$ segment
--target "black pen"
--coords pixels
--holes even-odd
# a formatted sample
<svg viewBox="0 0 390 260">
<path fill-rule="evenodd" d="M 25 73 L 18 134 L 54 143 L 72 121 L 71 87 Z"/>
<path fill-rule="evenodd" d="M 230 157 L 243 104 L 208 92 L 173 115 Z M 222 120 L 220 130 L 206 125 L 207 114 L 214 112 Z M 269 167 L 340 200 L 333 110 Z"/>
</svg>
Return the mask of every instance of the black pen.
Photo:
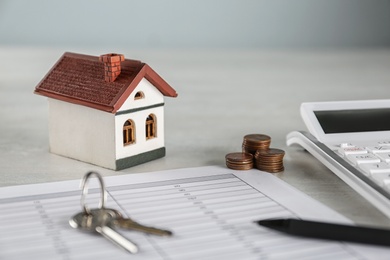
<svg viewBox="0 0 390 260">
<path fill-rule="evenodd" d="M 390 230 L 367 227 L 356 226 L 339 224 L 327 223 L 295 219 L 270 219 L 255 221 L 259 225 L 285 233 L 297 236 L 332 240 L 353 242 L 379 245 L 390 246 Z"/>
</svg>

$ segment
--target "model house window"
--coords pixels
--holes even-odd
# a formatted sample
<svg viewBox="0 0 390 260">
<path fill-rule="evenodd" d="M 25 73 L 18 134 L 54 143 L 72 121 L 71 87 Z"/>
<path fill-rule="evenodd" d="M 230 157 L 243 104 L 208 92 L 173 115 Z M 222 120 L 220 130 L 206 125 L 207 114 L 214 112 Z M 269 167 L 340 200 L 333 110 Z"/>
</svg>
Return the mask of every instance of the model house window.
<svg viewBox="0 0 390 260">
<path fill-rule="evenodd" d="M 123 144 L 124 146 L 129 145 L 135 143 L 135 126 L 133 121 L 132 120 L 128 120 L 124 123 L 123 130 Z"/>
<path fill-rule="evenodd" d="M 147 117 L 146 122 L 146 139 L 156 138 L 156 120 L 155 115 L 151 114 Z"/>
<path fill-rule="evenodd" d="M 144 93 L 141 91 L 139 91 L 135 94 L 134 99 L 135 100 L 143 99 L 144 97 Z"/>
</svg>

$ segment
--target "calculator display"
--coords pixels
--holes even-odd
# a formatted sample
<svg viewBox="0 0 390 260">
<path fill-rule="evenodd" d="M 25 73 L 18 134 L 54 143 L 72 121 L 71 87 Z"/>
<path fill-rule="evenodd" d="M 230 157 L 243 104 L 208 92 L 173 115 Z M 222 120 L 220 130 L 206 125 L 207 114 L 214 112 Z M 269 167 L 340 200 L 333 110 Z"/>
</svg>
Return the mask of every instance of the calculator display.
<svg viewBox="0 0 390 260">
<path fill-rule="evenodd" d="M 313 111 L 322 128 L 325 134 L 346 133 L 359 132 L 390 131 L 390 108 L 377 108 L 375 109 L 359 109 L 337 110 L 329 110 Z"/>
</svg>

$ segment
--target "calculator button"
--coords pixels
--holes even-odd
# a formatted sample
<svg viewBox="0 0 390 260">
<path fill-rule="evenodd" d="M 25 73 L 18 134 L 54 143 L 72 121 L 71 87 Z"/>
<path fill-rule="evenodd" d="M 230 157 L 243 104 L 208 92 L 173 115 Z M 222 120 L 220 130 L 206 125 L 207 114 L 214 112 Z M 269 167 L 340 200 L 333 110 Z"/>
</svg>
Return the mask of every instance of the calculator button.
<svg viewBox="0 0 390 260">
<path fill-rule="evenodd" d="M 349 155 L 347 156 L 348 160 L 352 162 L 353 164 L 358 165 L 356 164 L 369 163 L 379 163 L 380 161 L 380 159 L 374 155 L 372 154 L 360 154 L 356 155 Z"/>
<path fill-rule="evenodd" d="M 390 165 L 384 162 L 379 162 L 381 163 L 364 163 L 359 165 L 359 168 L 363 171 L 365 175 L 370 176 L 377 173 L 390 173 Z"/>
<path fill-rule="evenodd" d="M 380 141 L 378 142 L 377 142 L 379 146 L 390 146 L 390 141 Z"/>
<path fill-rule="evenodd" d="M 377 153 L 390 153 L 390 146 L 370 146 L 372 147 L 367 147 L 367 149 L 371 152 L 376 154 Z"/>
<path fill-rule="evenodd" d="M 388 163 L 390 163 L 390 153 L 378 153 L 377 156 L 382 160 Z"/>
<path fill-rule="evenodd" d="M 361 147 L 352 146 L 354 147 L 350 147 L 340 148 L 339 151 L 340 153 L 346 155 L 359 154 L 363 154 L 367 153 L 367 150 L 365 148 Z"/>
<path fill-rule="evenodd" d="M 390 173 L 377 173 L 372 175 L 372 178 L 378 185 L 388 187 L 386 186 L 390 185 Z"/>
<path fill-rule="evenodd" d="M 340 146 L 341 148 L 354 147 L 354 145 L 350 143 L 341 143 Z"/>
</svg>

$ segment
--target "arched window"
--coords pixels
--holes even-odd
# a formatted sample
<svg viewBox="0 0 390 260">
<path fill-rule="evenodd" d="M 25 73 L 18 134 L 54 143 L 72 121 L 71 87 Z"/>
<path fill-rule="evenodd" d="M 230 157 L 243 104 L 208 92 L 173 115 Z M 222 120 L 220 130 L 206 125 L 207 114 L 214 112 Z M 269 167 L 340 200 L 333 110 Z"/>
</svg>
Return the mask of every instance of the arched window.
<svg viewBox="0 0 390 260">
<path fill-rule="evenodd" d="M 135 100 L 143 99 L 145 97 L 143 92 L 141 91 L 139 91 L 135 94 L 134 99 Z"/>
<path fill-rule="evenodd" d="M 123 144 L 124 146 L 129 145 L 135 143 L 135 126 L 133 121 L 129 119 L 129 120 L 126 121 L 123 126 Z"/>
<path fill-rule="evenodd" d="M 147 117 L 146 122 L 146 127 L 145 125 L 146 132 L 146 139 L 151 139 L 156 137 L 157 136 L 156 125 L 156 119 L 155 115 L 151 114 Z"/>
</svg>

